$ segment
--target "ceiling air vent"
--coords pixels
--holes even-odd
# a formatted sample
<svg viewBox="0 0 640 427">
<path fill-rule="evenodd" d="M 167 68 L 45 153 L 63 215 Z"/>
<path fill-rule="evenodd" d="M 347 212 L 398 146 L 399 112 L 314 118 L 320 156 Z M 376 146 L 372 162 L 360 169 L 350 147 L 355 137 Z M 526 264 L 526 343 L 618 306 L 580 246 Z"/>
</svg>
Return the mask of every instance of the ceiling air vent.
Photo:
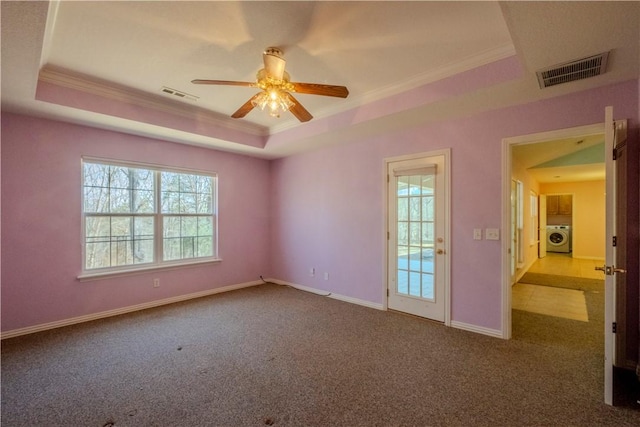
<svg viewBox="0 0 640 427">
<path fill-rule="evenodd" d="M 536 72 L 540 88 L 544 88 L 561 84 L 593 77 L 605 73 L 607 62 L 609 52 L 605 52 L 600 54 L 561 64 L 542 70 Z"/>
<path fill-rule="evenodd" d="M 192 101 L 196 101 L 200 98 L 199 97 L 180 91 L 170 88 L 166 87 L 162 87 L 161 90 L 164 93 L 176 96 L 177 97 L 191 100 Z"/>
</svg>

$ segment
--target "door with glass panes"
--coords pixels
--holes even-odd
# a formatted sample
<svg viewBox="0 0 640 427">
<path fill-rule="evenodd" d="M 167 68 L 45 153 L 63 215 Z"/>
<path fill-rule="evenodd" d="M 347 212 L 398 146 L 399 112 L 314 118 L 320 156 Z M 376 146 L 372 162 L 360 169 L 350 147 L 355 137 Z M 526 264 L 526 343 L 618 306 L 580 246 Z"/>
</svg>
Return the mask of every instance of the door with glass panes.
<svg viewBox="0 0 640 427">
<path fill-rule="evenodd" d="M 387 282 L 388 308 L 435 320 L 444 322 L 446 317 L 448 264 L 446 215 L 447 209 L 446 184 L 446 153 L 435 155 L 387 162 L 388 186 L 388 278 Z"/>
</svg>

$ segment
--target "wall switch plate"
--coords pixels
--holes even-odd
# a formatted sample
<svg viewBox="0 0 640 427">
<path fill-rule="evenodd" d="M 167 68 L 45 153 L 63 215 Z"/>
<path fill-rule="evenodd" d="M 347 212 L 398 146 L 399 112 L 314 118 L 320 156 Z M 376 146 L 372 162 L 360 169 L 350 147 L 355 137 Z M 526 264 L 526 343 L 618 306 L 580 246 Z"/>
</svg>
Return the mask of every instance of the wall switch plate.
<svg viewBox="0 0 640 427">
<path fill-rule="evenodd" d="M 477 229 L 477 228 L 473 230 L 473 239 L 476 240 L 482 240 L 482 229 Z"/>
<path fill-rule="evenodd" d="M 499 229 L 495 228 L 487 228 L 485 231 L 485 236 L 486 240 L 499 240 Z"/>
</svg>

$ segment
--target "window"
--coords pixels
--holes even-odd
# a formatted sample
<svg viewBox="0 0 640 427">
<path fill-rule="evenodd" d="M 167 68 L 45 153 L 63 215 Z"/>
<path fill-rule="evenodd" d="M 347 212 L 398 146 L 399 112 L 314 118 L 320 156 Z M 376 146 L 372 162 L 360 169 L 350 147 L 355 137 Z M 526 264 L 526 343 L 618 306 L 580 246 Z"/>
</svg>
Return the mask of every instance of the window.
<svg viewBox="0 0 640 427">
<path fill-rule="evenodd" d="M 171 170 L 139 164 L 124 164 L 98 160 L 83 160 L 83 220 L 84 254 L 83 270 L 88 273 L 118 271 L 213 260 L 217 258 L 216 219 L 216 175 L 198 172 Z"/>
</svg>

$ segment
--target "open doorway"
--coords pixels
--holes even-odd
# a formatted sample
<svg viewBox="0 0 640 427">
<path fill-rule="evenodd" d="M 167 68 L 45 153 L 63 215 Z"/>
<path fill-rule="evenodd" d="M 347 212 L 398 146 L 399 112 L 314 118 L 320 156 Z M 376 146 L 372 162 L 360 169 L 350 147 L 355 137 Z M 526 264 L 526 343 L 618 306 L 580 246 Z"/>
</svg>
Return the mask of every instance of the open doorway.
<svg viewBox="0 0 640 427">
<path fill-rule="evenodd" d="M 512 241 L 507 243 L 510 252 L 509 273 L 511 287 L 505 299 L 505 336 L 517 338 L 519 325 L 529 328 L 546 328 L 541 321 L 522 321 L 521 317 L 544 316 L 577 321 L 588 321 L 589 311 L 598 310 L 591 315 L 591 319 L 603 319 L 604 301 L 593 303 L 590 292 L 600 292 L 604 282 L 594 267 L 603 264 L 605 241 L 605 197 L 604 126 L 601 124 L 506 139 L 505 151 L 508 155 L 508 169 L 504 172 L 511 178 L 510 199 L 510 220 Z M 601 321 L 598 326 L 600 338 L 603 325 Z"/>
<path fill-rule="evenodd" d="M 511 241 L 503 242 L 504 253 L 503 266 L 503 338 L 523 336 L 517 330 L 531 332 L 525 337 L 535 343 L 562 349 L 561 354 L 583 355 L 572 362 L 578 367 L 590 362 L 593 366 L 588 372 L 594 372 L 593 367 L 604 361 L 604 399 L 609 405 L 616 401 L 620 404 L 625 399 L 640 392 L 633 387 L 626 391 L 623 382 L 616 375 L 627 380 L 633 376 L 637 380 L 631 367 L 636 368 L 637 344 L 634 327 L 637 311 L 637 288 L 628 285 L 627 276 L 638 277 L 634 266 L 627 270 L 626 259 L 634 259 L 633 253 L 629 254 L 628 248 L 637 246 L 637 240 L 625 232 L 629 220 L 629 200 L 626 196 L 630 185 L 636 192 L 638 181 L 637 171 L 626 167 L 629 156 L 626 141 L 626 120 L 613 121 L 613 108 L 608 106 L 605 110 L 606 124 L 595 125 L 503 139 L 503 227 L 508 230 L 509 224 L 509 211 L 510 183 L 521 173 L 528 178 L 532 168 L 523 168 L 513 156 L 513 149 L 521 145 L 533 149 L 539 144 L 562 141 L 568 138 L 580 138 L 604 133 L 605 175 L 605 244 L 605 264 L 597 266 L 604 274 L 604 280 L 592 279 L 599 283 L 591 290 L 582 282 L 577 290 L 582 292 L 586 298 L 587 314 L 583 324 L 596 325 L 591 328 L 573 328 L 581 321 L 576 319 L 559 320 L 559 316 L 531 312 L 513 307 L 512 292 L 520 277 L 530 270 L 530 266 L 513 277 L 510 274 L 507 255 L 513 246 Z M 578 280 L 587 279 L 576 276 L 564 276 L 557 274 L 561 283 L 543 283 L 544 289 L 566 288 L 567 277 Z M 575 259 L 578 250 L 584 251 L 577 242 L 578 231 L 589 227 L 575 227 L 573 257 L 564 256 Z M 582 209 L 576 201 L 579 197 L 576 191 L 573 205 L 574 213 Z M 592 310 L 594 299 L 599 299 L 597 311 Z M 521 319 L 530 319 L 537 316 L 537 320 L 525 324 Z M 539 197 L 540 209 L 547 200 L 543 197 Z M 541 184 L 538 180 L 531 179 L 531 185 Z M 586 208 L 590 214 L 593 210 L 589 203 Z M 626 294 L 634 294 L 636 298 L 629 298 Z M 538 229 L 539 239 L 544 234 Z M 582 269 L 591 272 L 591 266 Z"/>
</svg>

